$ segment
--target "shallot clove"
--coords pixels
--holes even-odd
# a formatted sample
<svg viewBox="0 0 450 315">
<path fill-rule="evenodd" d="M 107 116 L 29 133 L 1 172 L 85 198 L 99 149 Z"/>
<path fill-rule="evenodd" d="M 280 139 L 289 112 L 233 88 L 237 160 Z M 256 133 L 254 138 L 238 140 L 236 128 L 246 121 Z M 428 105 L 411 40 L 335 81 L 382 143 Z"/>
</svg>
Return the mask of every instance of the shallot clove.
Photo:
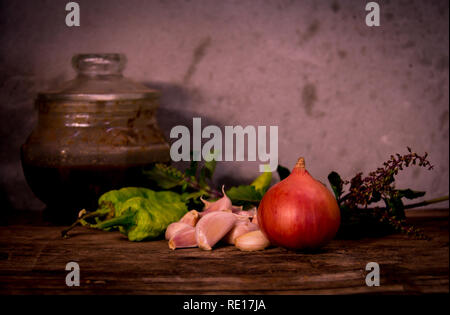
<svg viewBox="0 0 450 315">
<path fill-rule="evenodd" d="M 200 216 L 199 212 L 195 210 L 191 210 L 182 217 L 179 222 L 188 224 L 194 227 L 197 223 L 200 217 Z"/>
<path fill-rule="evenodd" d="M 173 250 L 181 248 L 188 248 L 197 247 L 197 243 L 195 235 L 195 229 L 194 227 L 190 227 L 182 230 L 175 234 L 169 241 L 169 248 Z"/>
<path fill-rule="evenodd" d="M 178 222 L 173 222 L 175 223 L 171 223 L 167 228 L 165 234 L 165 238 L 166 240 L 170 240 L 174 235 L 183 230 L 188 228 L 192 228 L 192 226 L 186 223 Z"/>
<path fill-rule="evenodd" d="M 242 210 L 242 209 L 238 211 L 232 211 L 236 214 L 239 215 L 248 216 L 249 218 L 253 218 L 256 214 L 256 207 L 254 207 L 248 210 Z"/>
<path fill-rule="evenodd" d="M 201 198 L 200 199 L 204 204 L 204 208 L 202 214 L 203 215 L 210 212 L 225 210 L 230 209 L 231 211 L 233 206 L 231 201 L 224 191 L 224 186 L 222 186 L 223 197 L 213 202 L 206 201 Z"/>
<path fill-rule="evenodd" d="M 196 239 L 198 246 L 202 249 L 207 250 L 211 250 L 213 246 L 227 234 L 233 227 L 237 219 L 235 215 L 229 212 L 221 211 L 216 211 L 214 212 L 208 213 L 201 218 L 195 227 L 196 231 Z"/>
<path fill-rule="evenodd" d="M 262 250 L 270 246 L 270 242 L 262 232 L 261 230 L 257 230 L 242 235 L 235 239 L 235 246 L 241 250 L 244 251 L 253 251 Z"/>
<path fill-rule="evenodd" d="M 259 228 L 258 226 L 252 223 L 247 219 L 248 220 L 237 220 L 233 228 L 227 233 L 223 239 L 227 244 L 231 244 L 234 245 L 235 243 L 236 238 L 240 236 L 249 232 L 258 230 Z"/>
<path fill-rule="evenodd" d="M 258 221 L 258 217 L 256 211 L 255 214 L 252 218 L 251 222 L 259 227 Z"/>
<path fill-rule="evenodd" d="M 232 204 L 231 209 L 233 213 L 238 213 L 244 211 L 243 208 L 243 206 L 237 206 L 233 205 Z"/>
</svg>

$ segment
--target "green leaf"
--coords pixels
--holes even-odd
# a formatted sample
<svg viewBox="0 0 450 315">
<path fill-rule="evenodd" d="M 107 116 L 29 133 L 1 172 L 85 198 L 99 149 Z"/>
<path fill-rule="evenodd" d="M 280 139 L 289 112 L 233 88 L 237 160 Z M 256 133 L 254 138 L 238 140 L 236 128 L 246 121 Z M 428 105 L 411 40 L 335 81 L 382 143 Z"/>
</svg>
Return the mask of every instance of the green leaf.
<svg viewBox="0 0 450 315">
<path fill-rule="evenodd" d="M 289 169 L 280 165 L 278 165 L 277 170 L 280 180 L 280 181 L 283 180 L 291 174 L 289 173 L 291 173 Z"/>
<path fill-rule="evenodd" d="M 202 196 L 207 195 L 207 192 L 200 190 L 200 191 L 189 193 L 184 193 L 182 194 L 182 198 L 185 202 L 186 201 L 193 199 L 196 199 Z"/>
<path fill-rule="evenodd" d="M 263 195 L 267 190 L 270 186 L 272 178 L 272 172 L 268 171 L 266 171 L 256 178 L 251 184 L 251 186 L 252 186 Z"/>
<path fill-rule="evenodd" d="M 204 165 L 200 171 L 199 180 L 198 179 L 199 185 L 203 188 L 207 188 L 208 186 L 206 182 L 206 178 L 207 179 L 211 180 L 214 174 L 216 167 L 217 161 L 216 163 L 216 158 L 217 154 L 211 152 L 205 159 Z"/>
<path fill-rule="evenodd" d="M 398 193 L 400 197 L 404 197 L 408 199 L 414 199 L 419 198 L 425 195 L 427 193 L 423 191 L 414 191 L 410 189 L 405 189 L 403 190 L 397 190 Z"/>
<path fill-rule="evenodd" d="M 216 162 L 215 160 L 211 160 L 213 161 L 205 162 L 205 163 L 203 168 L 201 169 L 199 179 L 199 184 L 203 187 L 207 186 L 206 185 L 206 179 L 210 179 L 211 180 L 213 176 L 215 170 Z"/>
<path fill-rule="evenodd" d="M 204 165 L 204 169 L 206 170 L 206 177 L 211 180 L 214 174 L 217 162 L 214 159 L 210 161 L 206 161 Z"/>
<path fill-rule="evenodd" d="M 242 186 L 233 187 L 226 192 L 227 196 L 233 201 L 238 201 L 257 202 L 261 201 L 262 197 L 263 194 L 259 191 L 258 192 L 254 186 L 246 185 L 240 185 Z"/>
<path fill-rule="evenodd" d="M 401 197 L 394 196 L 388 199 L 384 199 L 386 206 L 387 206 L 389 215 L 392 216 L 396 217 L 398 219 L 403 219 L 405 218 L 404 205 L 401 199 Z"/>
<path fill-rule="evenodd" d="M 193 160 L 191 160 L 190 165 L 190 167 L 185 171 L 185 175 L 188 177 L 194 176 L 195 177 L 197 172 L 198 164 L 198 162 Z"/>
<path fill-rule="evenodd" d="M 392 184 L 395 180 L 394 174 L 395 175 L 397 174 L 395 173 L 399 171 L 396 171 L 391 170 L 391 172 L 390 170 L 386 176 L 385 175 L 384 181 L 384 185 L 387 185 L 385 186 Z"/>
<path fill-rule="evenodd" d="M 368 204 L 373 203 L 380 201 L 382 196 L 381 195 L 378 191 L 373 191 L 372 194 L 371 198 L 368 203 Z"/>
<path fill-rule="evenodd" d="M 203 188 L 206 188 L 207 185 L 206 180 L 206 172 L 204 168 L 202 168 L 200 172 L 200 175 L 198 181 L 198 185 Z"/>
<path fill-rule="evenodd" d="M 211 151 L 208 156 L 205 157 L 205 161 L 203 169 L 205 170 L 204 172 L 204 176 L 209 179 L 213 179 L 212 178 L 214 174 L 217 162 L 216 161 L 218 153 Z"/>
<path fill-rule="evenodd" d="M 168 225 L 179 220 L 187 211 L 187 207 L 180 194 L 169 191 L 163 191 L 157 192 L 147 189 L 145 192 L 145 197 L 134 197 L 129 199 L 123 203 L 117 217 L 104 221 L 91 227 L 102 229 L 118 226 L 121 232 L 127 235 L 130 241 L 139 241 L 151 239 L 158 237 L 163 234 Z"/>
<path fill-rule="evenodd" d="M 182 173 L 177 169 L 173 167 L 162 164 L 156 164 L 151 170 L 144 171 L 144 175 L 158 184 L 158 186 L 164 189 L 170 189 L 177 186 L 183 185 L 184 181 L 184 177 Z"/>
<path fill-rule="evenodd" d="M 146 197 L 149 201 L 152 209 L 159 212 L 163 213 L 170 212 L 171 216 L 173 214 L 180 216 L 184 215 L 187 211 L 187 209 L 183 199 L 181 195 L 177 193 L 170 191 L 149 191 Z"/>
<path fill-rule="evenodd" d="M 336 200 L 339 200 L 343 192 L 343 182 L 340 176 L 337 172 L 333 171 L 328 175 L 328 179 L 329 181 L 336 198 Z"/>
</svg>

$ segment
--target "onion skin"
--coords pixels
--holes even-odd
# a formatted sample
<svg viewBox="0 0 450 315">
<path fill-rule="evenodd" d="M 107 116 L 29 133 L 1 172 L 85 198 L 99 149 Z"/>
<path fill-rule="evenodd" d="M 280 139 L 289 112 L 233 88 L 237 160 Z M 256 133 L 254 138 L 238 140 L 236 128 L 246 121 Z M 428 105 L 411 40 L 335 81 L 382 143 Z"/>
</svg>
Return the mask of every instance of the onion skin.
<svg viewBox="0 0 450 315">
<path fill-rule="evenodd" d="M 335 198 L 325 186 L 310 175 L 305 168 L 304 159 L 300 158 L 290 175 L 282 181 L 270 188 L 263 197 L 257 210 L 257 219 L 261 230 L 273 245 L 297 250 L 304 249 L 316 249 L 324 245 L 334 238 L 340 226 L 340 210 Z"/>
</svg>

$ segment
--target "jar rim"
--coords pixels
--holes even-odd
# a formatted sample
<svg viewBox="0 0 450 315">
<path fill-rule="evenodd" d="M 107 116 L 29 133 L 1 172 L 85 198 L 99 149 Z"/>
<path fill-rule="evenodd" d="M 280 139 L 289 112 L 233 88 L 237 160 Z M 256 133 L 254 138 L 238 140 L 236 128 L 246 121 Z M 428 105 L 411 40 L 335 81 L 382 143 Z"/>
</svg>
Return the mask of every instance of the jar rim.
<svg viewBox="0 0 450 315">
<path fill-rule="evenodd" d="M 160 97 L 160 92 L 156 90 L 150 90 L 140 93 L 131 93 L 109 94 L 72 94 L 50 93 L 46 92 L 38 93 L 37 98 L 38 101 L 107 101 L 130 100 L 146 100 L 144 99 L 153 100 Z"/>
<path fill-rule="evenodd" d="M 124 54 L 116 53 L 85 53 L 81 54 L 77 54 L 72 57 L 72 65 L 79 75 L 95 76 L 100 75 L 122 75 L 122 72 L 126 66 L 127 60 L 126 56 Z"/>
<path fill-rule="evenodd" d="M 160 92 L 147 86 L 124 77 L 122 73 L 126 65 L 127 59 L 124 54 L 116 53 L 88 53 L 84 54 L 75 54 L 72 58 L 72 65 L 78 75 L 73 79 L 69 81 L 63 82 L 49 90 L 38 93 L 37 100 L 42 101 L 106 101 L 152 99 L 153 100 L 160 97 Z"/>
</svg>

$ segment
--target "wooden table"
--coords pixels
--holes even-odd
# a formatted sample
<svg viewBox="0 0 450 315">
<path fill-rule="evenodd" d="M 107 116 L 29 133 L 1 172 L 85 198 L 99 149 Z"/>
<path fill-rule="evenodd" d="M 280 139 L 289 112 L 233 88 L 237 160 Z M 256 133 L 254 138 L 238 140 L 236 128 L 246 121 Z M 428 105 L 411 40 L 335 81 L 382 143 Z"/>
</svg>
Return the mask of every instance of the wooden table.
<svg viewBox="0 0 450 315">
<path fill-rule="evenodd" d="M 212 251 L 203 251 L 197 248 L 172 251 L 164 240 L 138 243 L 128 242 L 119 232 L 102 232 L 80 227 L 72 231 L 70 239 L 62 239 L 60 235 L 61 227 L 32 224 L 11 224 L 0 227 L 0 294 L 202 294 L 348 294 L 363 293 L 402 294 L 449 293 L 449 252 L 448 209 L 442 210 L 408 210 L 408 220 L 424 230 L 431 240 L 415 240 L 403 235 L 392 235 L 381 238 L 370 238 L 358 240 L 335 240 L 318 253 L 299 253 L 279 248 L 273 248 L 260 252 L 242 252 L 232 246 L 220 247 Z M 72 261 L 80 265 L 80 287 L 68 287 L 65 283 L 66 275 L 70 272 L 65 270 L 66 264 Z M 367 287 L 365 280 L 367 272 L 365 268 L 368 262 L 377 262 L 380 267 L 380 286 Z"/>
</svg>

